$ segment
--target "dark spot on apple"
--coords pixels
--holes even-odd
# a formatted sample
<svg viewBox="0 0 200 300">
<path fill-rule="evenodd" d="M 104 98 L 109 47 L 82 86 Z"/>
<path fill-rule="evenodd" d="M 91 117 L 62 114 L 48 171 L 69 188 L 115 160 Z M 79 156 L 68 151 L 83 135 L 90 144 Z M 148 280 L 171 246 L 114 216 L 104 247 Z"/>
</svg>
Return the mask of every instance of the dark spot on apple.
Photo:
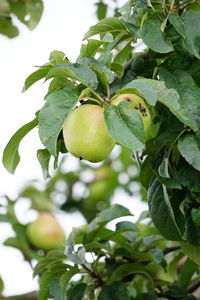
<svg viewBox="0 0 200 300">
<path fill-rule="evenodd" d="M 140 102 L 138 107 L 136 106 L 137 107 L 133 107 L 140 112 L 143 116 L 143 117 L 147 117 L 147 115 L 146 108 L 143 106 L 142 105 Z"/>
</svg>

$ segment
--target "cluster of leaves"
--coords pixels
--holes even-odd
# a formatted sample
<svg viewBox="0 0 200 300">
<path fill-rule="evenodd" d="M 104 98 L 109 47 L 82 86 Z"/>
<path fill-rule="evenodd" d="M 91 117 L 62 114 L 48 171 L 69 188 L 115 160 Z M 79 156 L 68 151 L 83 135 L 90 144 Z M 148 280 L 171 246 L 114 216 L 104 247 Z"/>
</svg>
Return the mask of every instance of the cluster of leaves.
<svg viewBox="0 0 200 300">
<path fill-rule="evenodd" d="M 199 36 L 198 25 L 200 21 L 199 14 L 189 2 L 170 1 L 163 4 L 163 2 L 129 1 L 119 10 L 120 16 L 116 17 L 105 18 L 89 29 L 85 36 L 86 43 L 82 45 L 79 57 L 75 63 L 71 63 L 65 56 L 64 52 L 56 51 L 51 53 L 49 63 L 41 67 L 25 80 L 24 91 L 37 81 L 43 78 L 47 80 L 52 79 L 45 99 L 45 104 L 34 120 L 20 128 L 10 141 L 5 149 L 3 159 L 4 165 L 10 172 L 14 172 L 20 159 L 18 151 L 19 143 L 26 133 L 35 127 L 39 126 L 39 136 L 45 148 L 38 150 L 37 156 L 47 175 L 49 166 L 50 156 L 54 157 L 56 167 L 59 153 L 68 151 L 63 145 L 63 139 L 61 130 L 66 116 L 80 100 L 84 99 L 104 106 L 105 121 L 110 134 L 116 142 L 132 150 L 139 151 L 138 161 L 141 166 L 141 181 L 148 190 L 148 200 L 153 221 L 163 236 L 172 240 L 180 240 L 187 239 L 192 245 L 198 245 L 200 236 L 199 215 L 199 184 L 200 158 L 199 119 L 200 111 L 199 98 L 200 94 L 199 81 L 199 48 L 198 44 Z M 127 112 L 126 104 L 122 103 L 117 107 L 110 104 L 110 100 L 113 95 L 121 93 L 135 93 L 144 97 L 151 110 L 153 122 L 150 137 L 145 136 L 142 119 L 137 111 Z M 134 53 L 134 44 L 140 37 L 150 50 L 143 53 Z M 91 37 L 99 33 L 101 39 L 91 39 Z"/>
<path fill-rule="evenodd" d="M 62 133 L 63 123 L 69 112 L 80 102 L 97 103 L 104 107 L 104 118 L 110 134 L 116 142 L 134 152 L 137 162 L 140 167 L 140 181 L 148 191 L 147 197 L 151 217 L 156 229 L 151 225 L 138 224 L 139 232 L 134 225 L 128 221 L 117 223 L 115 232 L 104 226 L 112 219 L 130 214 L 125 208 L 115 206 L 103 212 L 84 229 L 75 229 L 71 235 L 66 246 L 66 253 L 52 252 L 36 267 L 35 273 L 42 274 L 40 281 L 41 288 L 39 296 L 39 300 L 48 299 L 49 292 L 55 299 L 98 299 L 103 300 L 112 299 L 196 299 L 189 293 L 193 290 L 188 285 L 199 279 L 196 264 L 200 264 L 199 258 L 200 230 L 200 103 L 200 67 L 199 63 L 200 53 L 199 43 L 200 39 L 200 1 L 146 0 L 131 0 L 118 10 L 118 16 L 102 19 L 85 34 L 85 41 L 81 47 L 80 54 L 75 63 L 69 61 L 63 52 L 57 51 L 52 52 L 48 63 L 42 66 L 25 80 L 24 91 L 40 79 L 51 80 L 45 99 L 45 104 L 36 115 L 35 119 L 18 130 L 9 142 L 4 151 L 3 164 L 13 174 L 20 160 L 18 148 L 22 138 L 32 129 L 38 125 L 40 139 L 45 148 L 38 150 L 37 155 L 45 176 L 49 177 L 49 163 L 52 156 L 56 167 L 60 153 L 66 153 Z M 116 107 L 110 103 L 112 96 L 126 93 L 134 93 L 144 98 L 150 110 L 152 118 L 152 126 L 150 134 L 146 135 L 141 117 L 137 111 L 128 111 L 125 102 Z M 171 242 L 158 238 L 158 231 L 166 240 L 177 241 L 181 246 L 176 257 L 170 261 L 163 255 Z M 189 256 L 180 274 L 176 268 L 177 262 L 185 255 Z M 137 52 L 137 42 L 141 39 L 147 48 L 143 53 Z M 72 277 L 81 273 L 81 279 L 73 284 Z M 93 253 L 93 262 L 89 262 L 87 258 L 88 253 Z"/>
<path fill-rule="evenodd" d="M 150 220 L 148 219 L 148 227 L 140 222 L 148 217 L 148 213 L 143 213 L 136 224 L 126 220 L 116 222 L 115 226 L 115 230 L 108 229 L 107 224 L 112 221 L 120 217 L 131 216 L 131 212 L 124 207 L 119 205 L 114 205 L 98 214 L 96 218 L 89 224 L 74 229 L 71 233 L 66 244 L 65 253 L 57 251 L 52 251 L 48 253 L 46 257 L 37 264 L 34 275 L 40 274 L 40 290 L 38 300 L 45 300 L 49 297 L 54 297 L 54 299 L 78 299 L 121 300 L 146 299 L 150 300 L 163 299 L 182 299 L 193 300 L 198 299 L 192 295 L 194 283 L 198 282 L 199 278 L 199 269 L 198 265 L 185 256 L 180 246 L 165 240 L 160 236 Z M 79 273 L 79 280 L 77 276 Z"/>
<path fill-rule="evenodd" d="M 31 30 L 32 30 L 36 27 L 40 20 L 43 12 L 43 1 L 41 0 L 11 0 L 9 1 L 5 0 L 1 0 L 0 5 L 0 34 L 2 34 L 10 38 L 13 38 L 19 35 L 19 31 L 17 27 L 13 24 L 13 17 L 17 17 L 17 19 L 25 25 Z"/>
</svg>

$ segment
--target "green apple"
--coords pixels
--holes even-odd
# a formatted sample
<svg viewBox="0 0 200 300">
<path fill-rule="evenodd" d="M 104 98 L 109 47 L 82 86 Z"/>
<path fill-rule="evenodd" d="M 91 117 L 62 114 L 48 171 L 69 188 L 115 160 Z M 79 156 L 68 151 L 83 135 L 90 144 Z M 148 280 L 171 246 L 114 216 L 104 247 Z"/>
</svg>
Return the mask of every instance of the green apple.
<svg viewBox="0 0 200 300">
<path fill-rule="evenodd" d="M 47 251 L 48 251 L 60 248 L 63 244 L 65 240 L 65 234 L 62 228 L 55 218 L 55 217 L 50 214 L 46 212 L 42 212 L 44 213 L 40 213 L 39 217 L 33 222 L 27 225 L 27 236 L 30 242 L 35 248 L 40 249 Z"/>
<path fill-rule="evenodd" d="M 130 103 L 130 108 L 133 109 L 137 110 L 140 114 L 142 118 L 146 135 L 148 135 L 148 133 L 151 127 L 152 123 L 152 118 L 148 108 L 145 102 L 142 98 L 135 94 L 121 94 L 114 96 L 111 100 L 111 104 L 116 105 L 117 105 L 123 101 L 126 101 Z"/>
<path fill-rule="evenodd" d="M 64 139 L 65 145 L 67 149 L 73 156 L 93 162 L 98 162 L 102 161 L 109 155 L 113 148 L 115 144 L 114 140 L 110 136 L 104 120 L 103 109 L 100 105 L 85 104 L 80 106 L 69 113 L 64 123 L 63 132 Z"/>
</svg>

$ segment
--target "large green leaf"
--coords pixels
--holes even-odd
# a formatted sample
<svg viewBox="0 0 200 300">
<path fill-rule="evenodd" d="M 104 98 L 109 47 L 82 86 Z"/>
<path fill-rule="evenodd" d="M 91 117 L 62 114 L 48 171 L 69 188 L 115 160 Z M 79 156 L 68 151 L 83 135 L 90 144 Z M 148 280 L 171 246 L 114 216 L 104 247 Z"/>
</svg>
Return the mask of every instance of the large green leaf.
<svg viewBox="0 0 200 300">
<path fill-rule="evenodd" d="M 96 89 L 98 85 L 98 81 L 97 77 L 95 73 L 88 65 L 84 64 L 75 63 L 73 64 L 64 64 L 58 65 L 51 69 L 48 74 L 46 78 L 47 79 L 60 76 L 70 78 L 78 81 L 91 88 Z"/>
<path fill-rule="evenodd" d="M 65 271 L 65 273 L 61 276 L 60 281 L 60 285 L 62 289 L 63 293 L 62 291 L 62 299 L 59 300 L 64 300 L 66 299 L 65 294 L 67 285 L 73 276 L 79 272 L 79 270 L 77 266 L 75 264 L 75 266 L 70 269 L 71 270 Z"/>
<path fill-rule="evenodd" d="M 144 148 L 145 136 L 144 128 L 142 119 L 139 113 L 135 110 L 129 108 L 129 103 L 121 103 L 117 106 L 106 104 L 104 106 L 104 115 L 108 130 L 113 139 L 122 145 L 128 148 L 140 151 Z"/>
<path fill-rule="evenodd" d="M 184 242 L 181 242 L 181 247 L 184 253 L 193 261 L 197 264 L 200 265 L 200 246 L 194 246 Z"/>
<path fill-rule="evenodd" d="M 11 138 L 5 148 L 3 154 L 3 164 L 7 171 L 11 173 L 14 173 L 17 166 L 20 160 L 20 156 L 18 150 L 21 141 L 25 136 L 25 135 L 35 127 L 37 126 L 37 119 L 34 119 L 34 120 L 26 124 L 19 129 Z"/>
<path fill-rule="evenodd" d="M 44 106 L 41 110 L 39 116 L 39 132 L 40 138 L 42 142 L 51 154 L 55 156 L 57 155 L 57 146 L 56 148 L 57 139 L 62 128 L 65 119 L 68 114 L 72 109 L 78 100 L 78 96 L 77 92 L 74 88 L 70 87 L 66 87 L 66 88 L 56 91 L 46 97 L 46 102 Z"/>
<path fill-rule="evenodd" d="M 65 299 L 68 300 L 83 300 L 85 290 L 86 290 L 87 285 L 84 283 L 80 283 L 76 284 L 69 289 L 67 290 L 67 294 Z"/>
<path fill-rule="evenodd" d="M 28 26 L 29 29 L 32 30 L 37 26 L 41 18 L 43 11 L 43 1 L 41 0 L 28 0 L 26 1 L 10 1 L 11 8 L 11 12 L 15 14 L 19 20 L 27 26 Z"/>
<path fill-rule="evenodd" d="M 46 65 L 45 67 L 45 65 L 39 68 L 39 69 L 28 76 L 25 81 L 23 89 L 23 93 L 25 91 L 36 82 L 43 78 L 47 75 L 49 71 L 52 67 L 51 65 Z"/>
<path fill-rule="evenodd" d="M 54 266 L 54 268 L 45 271 L 40 278 L 39 282 L 40 284 L 40 288 L 38 296 L 38 300 L 47 300 L 49 297 L 49 289 L 53 281 L 60 278 L 66 271 L 66 266 L 61 264 L 56 265 L 58 266 Z"/>
<path fill-rule="evenodd" d="M 155 178 L 151 184 L 148 190 L 148 200 L 150 213 L 153 221 L 155 225 L 161 234 L 166 238 L 172 240 L 181 240 L 181 234 L 177 224 L 173 210 L 170 201 L 167 191 L 164 185 L 163 185 Z"/>
<path fill-rule="evenodd" d="M 151 49 L 157 52 L 162 53 L 167 53 L 173 51 L 173 47 L 170 42 L 165 39 L 165 35 L 164 34 L 161 30 L 161 21 L 157 18 L 153 19 L 148 19 L 145 23 L 140 31 L 141 37 L 142 38 L 144 43 Z"/>
<path fill-rule="evenodd" d="M 190 134 L 188 134 L 179 140 L 178 144 L 178 148 L 181 154 L 189 164 L 193 166 L 196 170 L 200 171 L 200 149 L 194 135 Z"/>
<path fill-rule="evenodd" d="M 127 287 L 126 289 L 126 284 L 122 282 L 116 282 L 112 284 L 113 285 L 103 287 L 99 295 L 98 300 L 131 300 L 131 298 L 132 298 L 128 292 Z"/>
<path fill-rule="evenodd" d="M 180 17 L 172 14 L 170 14 L 169 19 L 170 23 L 174 26 L 177 31 L 182 37 L 183 38 L 182 43 L 185 49 L 195 56 L 200 59 L 200 50 L 199 45 L 200 37 L 200 33 L 198 29 L 200 26 L 200 16 L 198 12 L 192 11 L 188 11 L 184 12 Z"/>
<path fill-rule="evenodd" d="M 169 107 L 172 112 L 185 124 L 189 126 L 194 130 L 197 130 L 200 126 L 200 89 L 195 83 L 190 74 L 184 71 L 180 70 L 175 71 L 174 73 L 167 70 L 168 69 L 161 68 L 159 74 L 160 79 L 164 81 L 167 88 L 173 88 L 178 92 L 179 96 L 180 109 L 178 111 L 181 115 L 181 117 Z"/>
<path fill-rule="evenodd" d="M 121 89 L 116 92 L 119 93 L 123 93 L 126 91 L 135 92 L 139 91 L 145 98 L 147 102 L 151 105 L 155 105 L 157 101 L 159 101 L 167 105 L 168 107 L 171 103 L 171 105 L 174 109 L 178 109 L 179 107 L 178 100 L 179 96 L 175 90 L 166 88 L 164 82 L 156 80 L 148 79 L 136 79 L 131 81 L 127 84 Z"/>
<path fill-rule="evenodd" d="M 191 278 L 196 271 L 197 271 L 197 267 L 198 267 L 193 261 L 188 258 L 184 264 L 181 270 L 180 276 L 180 280 L 181 284 L 184 288 L 187 288 L 188 284 L 189 285 Z"/>
<path fill-rule="evenodd" d="M 84 39 L 88 39 L 88 38 L 97 34 L 105 34 L 109 32 L 110 32 L 113 34 L 117 34 L 123 31 L 126 31 L 126 29 L 122 21 L 118 18 L 114 17 L 110 17 L 102 20 L 94 26 L 90 27 L 89 31 L 85 34 Z"/>
</svg>

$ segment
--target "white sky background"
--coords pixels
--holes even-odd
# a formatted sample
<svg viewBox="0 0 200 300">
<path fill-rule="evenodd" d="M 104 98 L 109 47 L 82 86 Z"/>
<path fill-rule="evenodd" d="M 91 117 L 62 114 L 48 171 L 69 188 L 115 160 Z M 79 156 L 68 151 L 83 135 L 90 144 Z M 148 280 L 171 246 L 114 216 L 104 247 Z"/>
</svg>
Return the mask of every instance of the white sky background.
<svg viewBox="0 0 200 300">
<path fill-rule="evenodd" d="M 41 108 L 44 96 L 46 92 L 46 88 L 41 81 L 22 94 L 21 92 L 25 78 L 35 70 L 33 66 L 44 64 L 48 60 L 50 52 L 54 50 L 60 50 L 66 53 L 70 60 L 75 60 L 78 55 L 83 36 L 90 26 L 96 23 L 94 0 L 44 0 L 44 13 L 41 21 L 35 30 L 31 32 L 24 26 L 20 25 L 20 36 L 11 40 L 0 35 L 0 80 L 1 84 L 0 93 L 1 104 L 0 117 L 1 138 L 0 145 L 0 156 L 2 157 L 3 150 L 9 139 L 17 129 L 34 118 L 34 112 Z M 9 174 L 0 163 L 0 195 L 7 194 L 13 199 L 19 190 L 27 180 L 36 179 L 43 180 L 42 173 L 36 157 L 36 152 L 38 148 L 42 148 L 37 134 L 37 130 L 35 129 L 25 137 L 20 148 L 21 161 L 14 175 Z M 27 292 L 37 288 L 37 283 L 32 278 L 32 273 L 27 263 L 23 262 L 23 259 L 19 251 L 8 247 L 0 246 L 0 272 L 6 284 L 4 295 L 10 295 Z M 82 224 L 83 219 L 78 216 L 73 224 L 74 216 L 59 216 L 61 222 L 65 227 L 68 233 L 70 230 L 68 224 L 78 225 Z M 25 222 L 34 218 L 34 214 L 27 214 L 28 203 L 23 203 L 20 207 L 20 215 Z M 10 228 L 7 224 L 0 224 L 0 243 L 12 232 Z M 132 201 L 125 202 L 125 194 L 120 194 L 118 203 L 123 204 L 130 208 L 132 207 Z M 118 3 L 122 4 L 126 2 L 125 0 L 119 0 Z M 140 205 L 135 202 L 135 206 Z M 75 160 L 72 159 L 72 165 Z M 141 208 L 145 209 L 146 205 Z M 113 5 L 114 1 L 110 1 Z"/>
</svg>

